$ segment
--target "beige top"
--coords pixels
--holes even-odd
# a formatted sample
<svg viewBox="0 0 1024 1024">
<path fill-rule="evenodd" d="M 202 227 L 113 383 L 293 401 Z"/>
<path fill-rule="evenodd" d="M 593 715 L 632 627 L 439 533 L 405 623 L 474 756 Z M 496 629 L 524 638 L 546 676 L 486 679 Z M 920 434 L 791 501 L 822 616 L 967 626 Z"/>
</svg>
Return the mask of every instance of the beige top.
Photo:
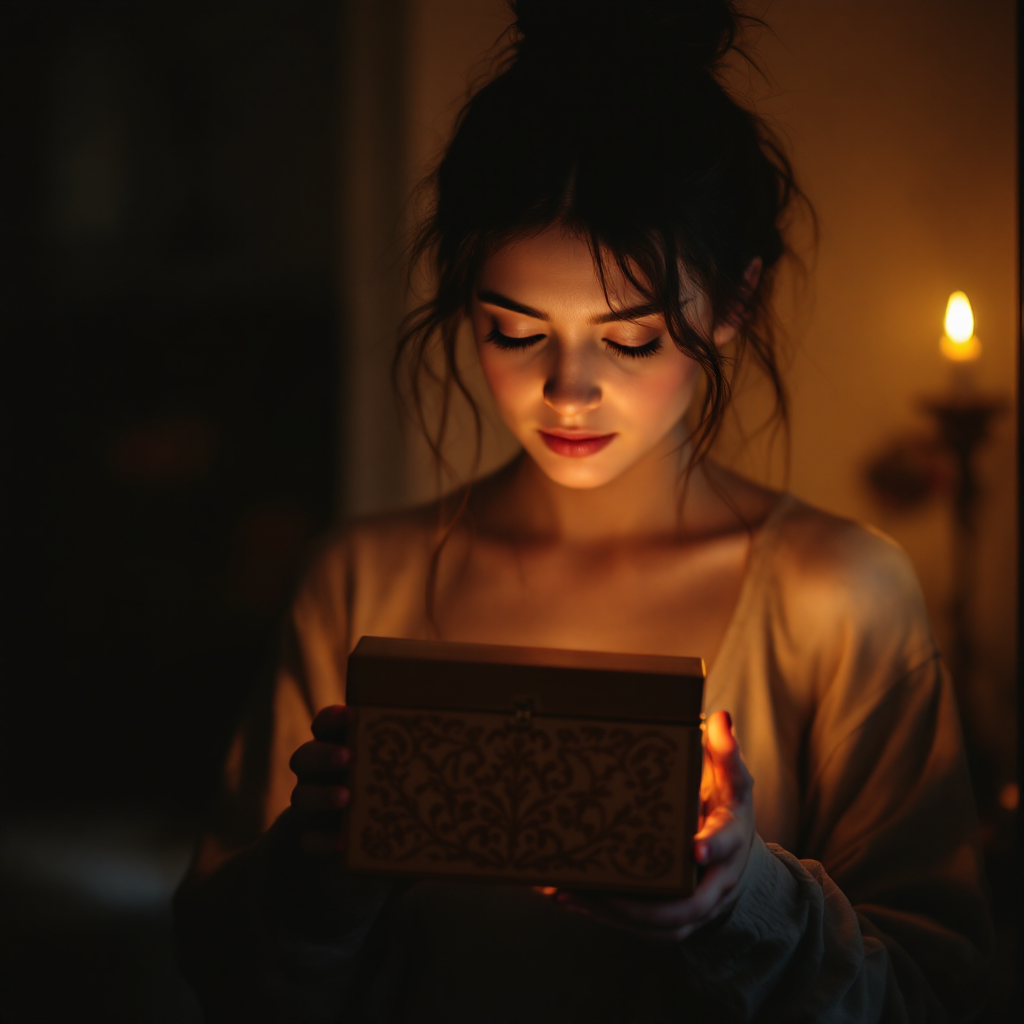
<svg viewBox="0 0 1024 1024">
<path fill-rule="evenodd" d="M 902 550 L 884 536 L 783 495 L 753 539 L 741 595 L 706 684 L 706 710 L 729 709 L 753 779 L 758 838 L 742 884 L 742 896 L 728 918 L 671 947 L 652 946 L 556 908 L 526 889 L 420 882 L 395 899 L 374 933 L 374 955 L 357 954 L 368 926 L 352 924 L 344 936 L 313 942 L 293 920 L 280 935 L 260 917 L 261 1008 L 280 1005 L 280 1019 L 338 1020 L 349 1003 L 347 1019 L 472 1020 L 669 1020 L 690 1012 L 727 1020 L 961 1020 L 977 1006 L 990 927 L 982 889 L 976 821 L 951 687 L 937 653 L 913 570 Z M 212 872 L 219 857 L 252 843 L 287 807 L 294 778 L 286 766 L 318 708 L 344 700 L 346 657 L 361 635 L 427 637 L 423 597 L 432 541 L 427 525 L 409 515 L 354 525 L 329 543 L 314 562 L 296 601 L 276 680 L 257 697 L 229 755 L 224 795 L 199 860 L 179 928 L 185 967 L 209 1006 L 239 1006 L 229 973 L 192 935 L 214 933 L 231 912 L 213 879 L 231 871 L 252 876 L 231 898 L 258 902 L 273 877 L 269 839 Z"/>
</svg>

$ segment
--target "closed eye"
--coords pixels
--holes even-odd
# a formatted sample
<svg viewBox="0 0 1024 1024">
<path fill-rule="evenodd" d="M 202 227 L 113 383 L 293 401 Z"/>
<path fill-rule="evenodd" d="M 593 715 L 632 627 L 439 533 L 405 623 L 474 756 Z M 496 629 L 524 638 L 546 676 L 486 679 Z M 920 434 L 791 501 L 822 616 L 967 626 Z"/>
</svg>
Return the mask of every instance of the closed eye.
<svg viewBox="0 0 1024 1024">
<path fill-rule="evenodd" d="M 523 338 L 511 337 L 501 333 L 495 326 L 485 338 L 499 349 L 510 351 L 521 350 L 531 347 L 546 337 L 544 334 L 535 335 Z"/>
<path fill-rule="evenodd" d="M 660 337 L 639 346 L 629 346 L 616 343 L 604 338 L 605 343 L 616 356 L 623 358 L 638 359 L 649 358 L 657 354 L 662 348 L 662 341 Z"/>
</svg>

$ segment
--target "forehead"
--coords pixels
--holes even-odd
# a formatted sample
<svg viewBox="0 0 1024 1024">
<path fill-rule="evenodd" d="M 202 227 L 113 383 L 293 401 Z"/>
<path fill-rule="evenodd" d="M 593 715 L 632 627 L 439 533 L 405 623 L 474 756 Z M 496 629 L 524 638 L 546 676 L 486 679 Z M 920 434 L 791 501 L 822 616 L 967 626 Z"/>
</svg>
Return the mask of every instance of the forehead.
<svg viewBox="0 0 1024 1024">
<path fill-rule="evenodd" d="M 496 292 L 547 312 L 567 311 L 600 315 L 612 308 L 635 306 L 645 298 L 628 280 L 611 257 L 605 260 L 604 268 L 607 298 L 589 247 L 586 242 L 557 228 L 551 228 L 540 234 L 516 241 L 496 252 L 485 263 L 480 273 L 479 288 Z"/>
</svg>

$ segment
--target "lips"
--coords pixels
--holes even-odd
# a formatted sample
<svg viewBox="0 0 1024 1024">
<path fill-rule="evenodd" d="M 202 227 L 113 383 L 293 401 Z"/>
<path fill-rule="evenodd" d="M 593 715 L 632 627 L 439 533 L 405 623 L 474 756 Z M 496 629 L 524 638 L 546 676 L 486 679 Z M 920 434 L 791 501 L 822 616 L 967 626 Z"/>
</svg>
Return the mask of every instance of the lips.
<svg viewBox="0 0 1024 1024">
<path fill-rule="evenodd" d="M 615 438 L 616 434 L 612 433 L 600 435 L 582 432 L 552 432 L 540 430 L 540 436 L 549 449 L 561 456 L 572 458 L 582 458 L 595 454 L 604 448 Z"/>
</svg>

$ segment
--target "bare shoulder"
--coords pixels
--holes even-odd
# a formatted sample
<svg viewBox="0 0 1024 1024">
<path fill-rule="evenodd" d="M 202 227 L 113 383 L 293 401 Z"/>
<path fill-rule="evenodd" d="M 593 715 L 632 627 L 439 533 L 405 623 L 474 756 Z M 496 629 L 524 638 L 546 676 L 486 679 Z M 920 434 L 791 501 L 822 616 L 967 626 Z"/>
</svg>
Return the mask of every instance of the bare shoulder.
<svg viewBox="0 0 1024 1024">
<path fill-rule="evenodd" d="M 864 582 L 887 586 L 904 585 L 915 580 L 913 568 L 902 547 L 893 539 L 870 525 L 817 508 L 790 495 L 779 498 L 785 504 L 778 532 L 780 554 L 796 573 L 812 577 L 833 578 L 846 583 L 863 576 Z"/>
<path fill-rule="evenodd" d="M 819 509 L 788 494 L 780 499 L 770 557 L 773 577 L 786 602 L 808 624 L 826 619 L 847 628 L 877 631 L 927 630 L 927 614 L 914 568 L 904 550 L 893 539 L 869 525 Z"/>
<path fill-rule="evenodd" d="M 737 513 L 744 529 L 767 532 L 770 537 L 768 556 L 774 579 L 786 586 L 809 590 L 820 598 L 822 590 L 840 594 L 868 589 L 916 593 L 917 583 L 913 568 L 904 551 L 893 539 L 871 526 L 827 511 L 805 502 L 788 492 L 781 492 L 709 463 L 708 477 L 715 493 L 722 496 L 734 521 Z"/>
<path fill-rule="evenodd" d="M 385 587 L 398 575 L 408 576 L 422 570 L 428 561 L 436 539 L 439 509 L 436 503 L 380 514 L 358 517 L 336 527 L 319 540 L 307 561 L 300 592 L 319 601 L 331 594 L 340 602 L 357 579 L 361 589 Z"/>
<path fill-rule="evenodd" d="M 434 502 L 405 509 L 355 518 L 341 528 L 341 533 L 349 547 L 354 551 L 384 557 L 405 558 L 431 544 L 436 536 L 441 517 L 440 503 Z"/>
</svg>

